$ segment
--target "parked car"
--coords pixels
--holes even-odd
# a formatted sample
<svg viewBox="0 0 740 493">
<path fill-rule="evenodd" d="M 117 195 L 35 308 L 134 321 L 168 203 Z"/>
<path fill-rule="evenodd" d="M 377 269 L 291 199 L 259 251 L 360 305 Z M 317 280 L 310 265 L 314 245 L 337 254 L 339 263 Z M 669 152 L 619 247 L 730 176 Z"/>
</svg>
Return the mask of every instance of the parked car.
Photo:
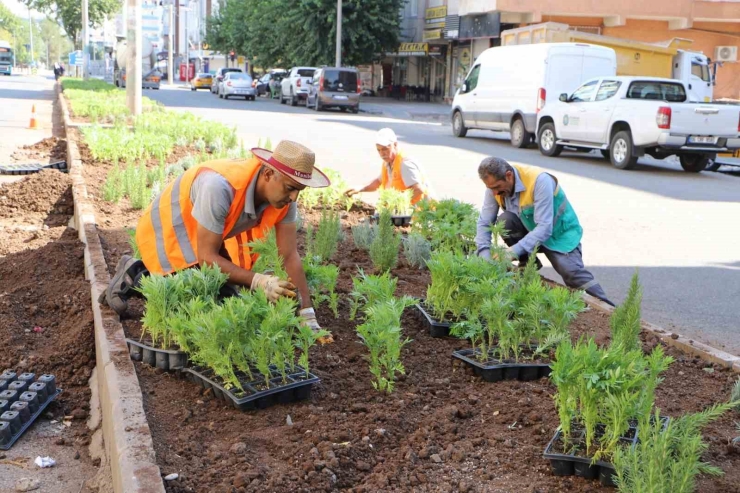
<svg viewBox="0 0 740 493">
<path fill-rule="evenodd" d="M 195 78 L 191 80 L 191 90 L 195 91 L 198 89 L 210 89 L 213 82 L 213 75 L 209 73 L 198 73 Z"/>
<path fill-rule="evenodd" d="M 361 85 L 359 71 L 354 68 L 321 67 L 315 71 L 309 87 L 306 103 L 306 107 L 312 107 L 317 111 L 330 107 L 339 108 L 343 111 L 349 109 L 355 114 L 359 112 Z"/>
<path fill-rule="evenodd" d="M 282 80 L 287 73 L 288 72 L 282 71 L 271 71 L 260 78 L 256 81 L 255 88 L 257 92 L 257 96 L 269 95 L 271 91 L 270 92 L 270 87 L 273 82 L 278 82 Z"/>
<path fill-rule="evenodd" d="M 247 100 L 255 100 L 256 96 L 256 92 L 252 85 L 252 78 L 247 74 L 239 72 L 230 72 L 225 75 L 223 80 L 219 86 L 219 97 L 222 98 L 227 99 L 232 96 L 243 96 Z"/>
<path fill-rule="evenodd" d="M 281 82 L 280 104 L 284 104 L 288 102 L 293 106 L 297 105 L 299 100 L 305 100 L 308 94 L 308 88 L 316 68 L 312 67 L 293 67 L 288 74 Z"/>
<path fill-rule="evenodd" d="M 213 80 L 211 87 L 211 93 L 215 94 L 219 94 L 219 86 L 223 79 L 225 75 L 230 72 L 242 72 L 241 68 L 220 68 L 216 73 L 216 75 Z"/>
<path fill-rule="evenodd" d="M 549 105 L 538 115 L 538 143 L 541 153 L 547 156 L 558 156 L 565 146 L 581 149 L 597 149 L 619 169 L 633 168 L 639 157 L 646 154 L 660 160 L 675 154 L 686 172 L 699 172 L 705 169 L 718 152 L 725 152 L 740 148 L 740 110 L 737 106 L 688 102 L 688 91 L 682 82 L 670 79 L 639 77 L 613 77 L 591 79 L 570 94 L 562 93 L 558 102 Z"/>
<path fill-rule="evenodd" d="M 496 131 L 510 131 L 512 145 L 522 148 L 529 145 L 536 131 L 537 115 L 549 102 L 556 100 L 559 94 L 572 91 L 585 81 L 594 77 L 616 75 L 616 54 L 612 48 L 577 43 L 548 43 L 541 44 L 505 46 L 487 49 L 476 59 L 463 84 L 454 97 L 451 114 L 453 132 L 456 137 L 464 137 L 469 129 L 484 129 Z"/>
</svg>

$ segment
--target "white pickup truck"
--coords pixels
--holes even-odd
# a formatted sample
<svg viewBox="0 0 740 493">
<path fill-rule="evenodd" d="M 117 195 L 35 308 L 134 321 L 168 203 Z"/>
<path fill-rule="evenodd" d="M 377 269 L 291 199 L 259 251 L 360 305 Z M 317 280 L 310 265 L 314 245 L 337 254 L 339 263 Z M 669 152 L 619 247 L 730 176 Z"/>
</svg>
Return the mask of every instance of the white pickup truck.
<svg viewBox="0 0 740 493">
<path fill-rule="evenodd" d="M 686 172 L 701 172 L 718 153 L 740 148 L 740 106 L 687 103 L 687 92 L 683 83 L 676 80 L 655 78 L 611 76 L 588 80 L 571 94 L 561 94 L 559 100 L 548 104 L 538 113 L 537 140 L 541 153 L 547 156 L 558 156 L 565 147 L 581 150 L 597 149 L 619 169 L 629 169 L 635 166 L 638 158 L 646 154 L 660 160 L 675 154 Z"/>
<path fill-rule="evenodd" d="M 283 104 L 289 102 L 291 106 L 297 106 L 299 99 L 306 100 L 309 91 L 309 87 L 316 68 L 312 67 L 293 67 L 285 78 L 281 82 L 280 103 Z"/>
</svg>

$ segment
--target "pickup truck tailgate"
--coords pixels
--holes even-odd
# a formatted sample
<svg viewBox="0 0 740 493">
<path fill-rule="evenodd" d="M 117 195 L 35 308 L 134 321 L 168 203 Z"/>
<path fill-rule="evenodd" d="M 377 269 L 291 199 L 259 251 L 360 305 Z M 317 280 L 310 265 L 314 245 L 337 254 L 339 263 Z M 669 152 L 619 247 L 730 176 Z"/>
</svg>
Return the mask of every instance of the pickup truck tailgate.
<svg viewBox="0 0 740 493">
<path fill-rule="evenodd" d="M 700 137 L 737 137 L 740 114 L 740 107 L 720 105 L 683 103 L 683 104 L 671 104 L 671 121 L 670 130 L 672 134 L 676 134 Z M 712 144 L 715 142 L 688 142 L 699 144 L 701 143 Z"/>
</svg>

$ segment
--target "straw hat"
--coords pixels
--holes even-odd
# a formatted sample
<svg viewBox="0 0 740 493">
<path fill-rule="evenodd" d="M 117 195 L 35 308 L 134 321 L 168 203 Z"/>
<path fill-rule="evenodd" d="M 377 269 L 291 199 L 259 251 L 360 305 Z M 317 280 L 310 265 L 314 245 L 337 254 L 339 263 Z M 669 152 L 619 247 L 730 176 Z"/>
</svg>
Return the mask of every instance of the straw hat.
<svg viewBox="0 0 740 493">
<path fill-rule="evenodd" d="M 322 188 L 330 185 L 330 181 L 325 174 L 318 169 L 314 167 L 315 157 L 313 151 L 298 143 L 284 140 L 279 143 L 273 152 L 260 148 L 253 148 L 251 151 L 259 160 L 292 179 L 301 184 L 311 188 Z"/>
</svg>

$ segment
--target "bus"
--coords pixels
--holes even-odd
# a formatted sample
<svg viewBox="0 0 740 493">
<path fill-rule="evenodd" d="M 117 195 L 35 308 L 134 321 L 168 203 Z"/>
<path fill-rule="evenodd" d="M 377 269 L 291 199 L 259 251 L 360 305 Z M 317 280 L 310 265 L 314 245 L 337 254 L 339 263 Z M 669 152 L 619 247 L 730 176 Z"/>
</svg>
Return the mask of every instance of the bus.
<svg viewBox="0 0 740 493">
<path fill-rule="evenodd" d="M 0 74 L 8 75 L 8 76 L 12 75 L 12 69 L 14 60 L 13 51 L 11 45 L 6 41 L 0 40 Z"/>
</svg>

